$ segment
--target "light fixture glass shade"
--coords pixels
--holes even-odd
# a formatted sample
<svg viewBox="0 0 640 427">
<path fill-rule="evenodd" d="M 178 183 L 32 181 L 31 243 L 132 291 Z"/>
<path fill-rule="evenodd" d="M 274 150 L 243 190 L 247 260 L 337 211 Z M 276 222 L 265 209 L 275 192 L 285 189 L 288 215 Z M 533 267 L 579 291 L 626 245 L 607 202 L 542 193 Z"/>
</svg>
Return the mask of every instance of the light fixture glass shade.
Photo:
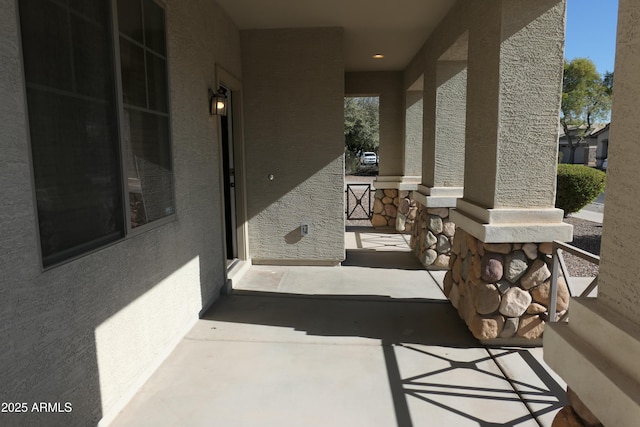
<svg viewBox="0 0 640 427">
<path fill-rule="evenodd" d="M 225 89 L 220 88 L 216 94 L 209 88 L 209 92 L 210 114 L 212 115 L 227 116 L 228 102 Z"/>
</svg>

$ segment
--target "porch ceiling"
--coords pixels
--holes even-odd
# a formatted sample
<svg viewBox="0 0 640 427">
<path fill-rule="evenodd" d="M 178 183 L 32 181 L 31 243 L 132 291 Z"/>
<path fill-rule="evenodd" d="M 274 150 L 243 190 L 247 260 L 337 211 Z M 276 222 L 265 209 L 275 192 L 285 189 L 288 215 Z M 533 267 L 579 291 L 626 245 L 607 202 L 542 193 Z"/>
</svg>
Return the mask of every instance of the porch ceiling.
<svg viewBox="0 0 640 427">
<path fill-rule="evenodd" d="M 345 71 L 368 71 L 401 70 L 406 66 L 441 20 L 455 3 L 455 0 L 397 0 L 393 2 L 386 0 L 326 0 L 322 1 L 300 0 L 216 0 L 241 30 L 250 29 L 324 27 L 343 27 L 345 34 Z M 386 56 L 377 60 L 371 57 L 378 52 Z"/>
</svg>

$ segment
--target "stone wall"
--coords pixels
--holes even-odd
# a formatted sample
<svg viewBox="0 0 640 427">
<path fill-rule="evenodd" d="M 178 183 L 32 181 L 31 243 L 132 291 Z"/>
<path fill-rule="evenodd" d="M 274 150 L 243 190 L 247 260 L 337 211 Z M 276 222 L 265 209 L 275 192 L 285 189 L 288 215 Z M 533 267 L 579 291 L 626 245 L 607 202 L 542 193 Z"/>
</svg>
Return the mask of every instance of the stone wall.
<svg viewBox="0 0 640 427">
<path fill-rule="evenodd" d="M 444 284 L 445 293 L 478 340 L 507 339 L 517 337 L 531 340 L 541 338 L 548 317 L 551 285 L 552 243 L 508 243 L 496 244 L 484 243 L 457 227 L 453 241 L 449 263 L 451 270 L 445 275 Z M 559 278 L 557 308 L 560 315 L 568 309 L 569 293 L 563 278 Z"/>
<path fill-rule="evenodd" d="M 567 387 L 567 398 L 569 405 L 563 407 L 556 415 L 552 423 L 552 427 L 572 427 L 576 426 L 581 427 L 603 427 L 603 424 L 599 420 L 577 395 L 571 388 Z"/>
<path fill-rule="evenodd" d="M 373 208 L 372 226 L 377 227 L 383 227 L 387 226 L 394 227 L 401 232 L 410 232 L 413 228 L 417 213 L 416 203 L 413 199 L 413 195 L 412 191 L 392 189 L 376 189 Z"/>
<path fill-rule="evenodd" d="M 427 208 L 418 202 L 415 225 L 412 231 L 410 245 L 413 252 L 427 269 L 432 269 L 445 270 L 449 268 L 452 244 L 454 240 L 455 224 L 449 220 L 450 208 Z"/>
</svg>

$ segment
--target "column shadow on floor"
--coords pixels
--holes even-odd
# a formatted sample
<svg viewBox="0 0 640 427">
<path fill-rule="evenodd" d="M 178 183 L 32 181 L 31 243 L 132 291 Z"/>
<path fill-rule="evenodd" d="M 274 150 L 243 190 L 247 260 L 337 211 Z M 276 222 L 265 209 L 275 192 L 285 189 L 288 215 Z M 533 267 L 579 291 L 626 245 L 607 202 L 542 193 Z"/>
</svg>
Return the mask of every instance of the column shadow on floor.
<svg viewBox="0 0 640 427">
<path fill-rule="evenodd" d="M 414 255 L 410 252 L 390 251 L 386 252 L 373 250 L 369 251 L 346 249 L 346 257 L 342 264 L 343 267 L 361 267 L 387 269 L 416 270 L 426 270 Z"/>
<path fill-rule="evenodd" d="M 255 291 L 234 291 L 233 295 L 226 297 L 205 314 L 203 320 L 248 325 L 262 325 L 293 329 L 304 333 L 304 337 L 349 337 L 379 340 L 384 356 L 390 390 L 398 426 L 410 427 L 414 426 L 410 409 L 418 401 L 459 417 L 460 421 L 476 423 L 481 426 L 512 426 L 533 421 L 536 415 L 557 409 L 565 403 L 560 398 L 565 392 L 539 365 L 534 358 L 523 358 L 543 382 L 543 386 L 524 384 L 530 391 L 526 397 L 532 405 L 544 406 L 528 413 L 521 410 L 518 415 L 510 420 L 495 422 L 495 414 L 473 409 L 481 401 L 510 405 L 519 405 L 521 397 L 492 364 L 492 357 L 471 334 L 455 310 L 447 301 L 423 299 L 397 299 L 373 295 L 312 295 L 278 294 Z M 402 375 L 402 358 L 419 356 L 425 358 L 423 373 L 418 375 Z M 447 378 L 464 378 L 468 375 L 484 378 L 493 385 L 481 386 L 477 383 L 450 383 Z M 460 360 L 448 355 L 454 349 L 476 349 L 470 360 L 466 355 Z M 255 340 L 256 336 L 250 335 L 254 330 L 248 327 L 244 332 L 241 327 L 236 336 L 238 340 Z M 455 405 L 444 403 L 442 399 L 462 403 Z M 216 339 L 214 329 L 211 338 Z M 414 356 L 407 356 L 411 351 Z"/>
</svg>

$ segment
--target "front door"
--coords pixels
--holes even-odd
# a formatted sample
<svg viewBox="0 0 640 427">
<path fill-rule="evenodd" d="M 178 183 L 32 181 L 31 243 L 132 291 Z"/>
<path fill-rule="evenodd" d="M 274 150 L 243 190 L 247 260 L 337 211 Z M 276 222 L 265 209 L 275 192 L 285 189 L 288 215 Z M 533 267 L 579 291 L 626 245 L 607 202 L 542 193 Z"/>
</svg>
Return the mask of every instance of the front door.
<svg viewBox="0 0 640 427">
<path fill-rule="evenodd" d="M 227 89 L 228 105 L 227 116 L 221 116 L 221 125 L 223 165 L 225 224 L 227 265 L 230 265 L 238 256 L 236 207 L 236 190 L 235 169 L 234 149 L 233 126 L 233 110 L 232 106 L 233 98 L 233 93 Z"/>
</svg>

